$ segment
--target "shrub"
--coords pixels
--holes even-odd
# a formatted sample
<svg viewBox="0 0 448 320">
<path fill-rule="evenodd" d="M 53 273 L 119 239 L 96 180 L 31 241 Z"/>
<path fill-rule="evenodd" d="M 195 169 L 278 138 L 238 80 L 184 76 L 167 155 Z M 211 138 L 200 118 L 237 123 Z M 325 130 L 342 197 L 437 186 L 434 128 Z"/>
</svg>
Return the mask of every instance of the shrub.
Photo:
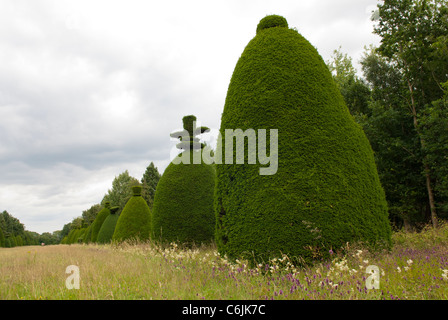
<svg viewBox="0 0 448 320">
<path fill-rule="evenodd" d="M 133 186 L 132 189 L 133 194 L 124 207 L 117 221 L 112 240 L 120 242 L 129 239 L 148 240 L 150 236 L 151 218 L 151 212 L 146 202 L 141 195 L 142 186 Z"/>
<path fill-rule="evenodd" d="M 112 239 L 119 216 L 120 215 L 116 213 L 119 209 L 120 208 L 117 206 L 110 208 L 110 213 L 106 218 L 104 221 L 98 234 L 97 241 L 99 243 L 109 243 Z"/>
<path fill-rule="evenodd" d="M 83 237 L 83 243 L 90 243 L 91 241 L 92 229 L 93 221 L 92 224 L 91 224 L 88 226 L 86 231 Z"/>
<path fill-rule="evenodd" d="M 278 171 L 272 175 L 259 175 L 259 169 L 263 164 L 249 165 L 235 164 L 216 165 L 217 179 L 215 203 L 216 225 L 216 240 L 219 252 L 231 258 L 242 256 L 253 257 L 257 260 L 264 260 L 284 254 L 311 262 L 315 257 L 328 254 L 329 250 L 339 248 L 347 242 L 390 243 L 391 232 L 384 192 L 380 184 L 371 147 L 362 129 L 353 120 L 327 67 L 315 48 L 295 30 L 289 28 L 276 16 L 261 19 L 256 36 L 248 43 L 237 63 L 230 82 L 222 115 L 220 132 L 223 138 L 222 144 L 218 141 L 217 151 L 224 153 L 225 139 L 225 129 L 278 129 Z M 272 148 L 267 137 L 267 151 Z"/>
<path fill-rule="evenodd" d="M 207 131 L 206 127 L 197 128 L 192 125 L 196 119 L 195 115 L 183 117 L 184 129 L 189 135 L 183 137 L 177 146 L 184 151 L 172 162 L 167 167 L 157 185 L 153 207 L 153 214 L 152 227 L 154 239 L 164 242 L 178 242 L 187 244 L 210 242 L 214 236 L 215 219 L 213 209 L 213 202 L 215 178 L 214 166 L 205 164 L 201 158 L 201 163 L 194 163 L 194 154 L 200 152 L 193 149 L 204 147 L 194 135 Z M 179 163 L 181 159 L 189 159 L 189 163 Z M 175 132 L 172 136 L 176 136 Z"/>
<path fill-rule="evenodd" d="M 80 229 L 71 229 L 69 233 L 67 237 L 68 237 L 68 238 L 66 243 L 68 244 L 72 244 L 76 242 L 76 237 L 79 230 Z"/>
<path fill-rule="evenodd" d="M 104 206 L 98 213 L 95 219 L 92 224 L 91 231 L 91 237 L 90 241 L 93 242 L 97 242 L 97 240 L 98 234 L 104 221 L 110 213 L 110 202 L 106 201 Z"/>
</svg>

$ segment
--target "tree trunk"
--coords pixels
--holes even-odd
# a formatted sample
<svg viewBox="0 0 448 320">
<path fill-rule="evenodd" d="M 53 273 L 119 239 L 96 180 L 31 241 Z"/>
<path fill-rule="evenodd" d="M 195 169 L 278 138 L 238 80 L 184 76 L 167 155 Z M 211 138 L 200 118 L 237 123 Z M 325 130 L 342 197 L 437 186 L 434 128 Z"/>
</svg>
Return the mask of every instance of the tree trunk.
<svg viewBox="0 0 448 320">
<path fill-rule="evenodd" d="M 438 228 L 438 222 L 436 209 L 433 190 L 431 183 L 431 177 L 430 168 L 424 158 L 423 162 L 426 182 L 426 184 L 431 215 L 432 224 L 434 228 Z M 425 146 L 425 142 L 421 135 L 418 125 L 417 115 L 414 98 L 412 86 L 408 79 L 408 84 L 410 92 L 411 100 L 411 109 L 413 117 L 413 123 L 419 137 L 420 143 L 423 150 Z"/>
</svg>

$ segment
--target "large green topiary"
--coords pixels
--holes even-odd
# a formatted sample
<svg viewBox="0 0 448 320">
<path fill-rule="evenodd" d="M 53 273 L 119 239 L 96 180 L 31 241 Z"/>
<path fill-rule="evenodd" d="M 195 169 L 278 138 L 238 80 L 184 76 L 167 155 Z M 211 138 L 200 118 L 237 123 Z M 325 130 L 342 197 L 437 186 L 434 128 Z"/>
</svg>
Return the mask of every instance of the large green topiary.
<svg viewBox="0 0 448 320">
<path fill-rule="evenodd" d="M 88 230 L 91 232 L 91 236 L 90 241 L 92 242 L 96 242 L 99 231 L 104 221 L 110 213 L 110 202 L 106 201 L 104 206 L 98 213 L 95 219 L 92 224 L 91 230 Z"/>
<path fill-rule="evenodd" d="M 97 243 L 109 243 L 111 240 L 114 233 L 117 221 L 118 221 L 119 215 L 117 212 L 120 208 L 117 206 L 110 208 L 110 213 L 106 218 L 103 223 L 98 234 L 97 241 Z"/>
<path fill-rule="evenodd" d="M 166 242 L 178 242 L 188 244 L 210 242 L 214 236 L 215 219 L 213 209 L 213 202 L 215 179 L 214 167 L 205 163 L 200 156 L 197 162 L 195 155 L 201 155 L 201 148 L 205 146 L 200 143 L 196 135 L 204 132 L 209 129 L 205 127 L 196 128 L 194 124 L 196 120 L 196 116 L 185 116 L 183 120 L 185 131 L 173 133 L 171 137 L 181 137 L 181 142 L 176 146 L 184 151 L 168 165 L 158 183 L 154 200 L 152 226 L 154 239 Z"/>
<path fill-rule="evenodd" d="M 91 242 L 91 238 L 93 222 L 87 227 L 87 229 L 83 237 L 83 243 L 87 243 L 86 244 Z"/>
<path fill-rule="evenodd" d="M 150 236 L 151 218 L 151 212 L 146 202 L 141 195 L 142 186 L 133 186 L 132 189 L 133 194 L 124 207 L 117 221 L 112 239 L 112 240 L 120 242 L 126 240 L 139 240 L 143 241 L 148 240 Z"/>
<path fill-rule="evenodd" d="M 237 63 L 229 85 L 223 113 L 220 131 L 224 142 L 218 142 L 217 152 L 225 153 L 225 129 L 266 129 L 269 137 L 270 129 L 278 129 L 278 168 L 274 174 L 260 175 L 260 168 L 269 166 L 259 162 L 252 164 L 218 164 L 215 206 L 216 220 L 216 239 L 219 252 L 233 258 L 243 256 L 259 259 L 266 259 L 278 256 L 282 253 L 310 261 L 342 246 L 347 242 L 360 241 L 372 243 L 389 242 L 391 233 L 385 196 L 379 180 L 371 147 L 362 130 L 353 120 L 327 67 L 315 48 L 295 30 L 289 29 L 285 19 L 278 16 L 268 16 L 261 20 L 255 37 L 249 42 Z M 275 154 L 275 142 L 271 145 L 267 136 L 267 151 L 271 150 L 271 155 Z"/>
</svg>

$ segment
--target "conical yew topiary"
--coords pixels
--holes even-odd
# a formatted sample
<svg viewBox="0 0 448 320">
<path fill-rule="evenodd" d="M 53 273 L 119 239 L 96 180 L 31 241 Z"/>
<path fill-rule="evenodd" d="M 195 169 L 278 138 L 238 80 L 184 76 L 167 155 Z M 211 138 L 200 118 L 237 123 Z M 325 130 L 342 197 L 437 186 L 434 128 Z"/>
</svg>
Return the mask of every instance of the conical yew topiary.
<svg viewBox="0 0 448 320">
<path fill-rule="evenodd" d="M 111 239 L 115 241 L 134 240 L 148 240 L 150 236 L 151 218 L 151 212 L 146 202 L 141 195 L 142 186 L 133 186 L 132 189 L 133 194 L 124 207 L 117 221 L 113 235 Z"/>
<path fill-rule="evenodd" d="M 104 221 L 110 213 L 110 202 L 106 201 L 103 208 L 99 211 L 95 219 L 92 224 L 91 231 L 90 229 L 91 235 L 90 241 L 92 242 L 96 242 L 99 231 Z"/>
<path fill-rule="evenodd" d="M 186 244 L 210 242 L 214 236 L 215 219 L 213 209 L 213 202 L 215 178 L 214 166 L 204 163 L 200 154 L 204 146 L 195 135 L 208 131 L 208 127 L 195 127 L 196 117 L 192 115 L 183 117 L 184 130 L 170 135 L 174 137 L 181 137 L 181 142 L 176 146 L 183 151 L 168 165 L 158 183 L 155 194 L 153 209 L 152 229 L 154 239 L 164 242 L 178 242 Z"/>
<path fill-rule="evenodd" d="M 97 241 L 99 243 L 109 243 L 112 239 L 119 216 L 120 215 L 116 213 L 119 209 L 118 205 L 110 208 L 110 213 L 106 218 L 104 221 L 98 234 Z"/>
<path fill-rule="evenodd" d="M 218 164 L 215 206 L 216 220 L 216 240 L 219 252 L 233 258 L 244 256 L 258 260 L 264 260 L 284 254 L 309 261 L 327 254 L 329 250 L 339 248 L 348 242 L 362 241 L 374 244 L 384 242 L 389 244 L 391 232 L 385 196 L 379 180 L 371 147 L 362 129 L 353 120 L 327 67 L 315 48 L 295 30 L 289 29 L 286 20 L 280 16 L 274 15 L 263 18 L 258 25 L 256 35 L 247 45 L 237 63 L 229 85 L 221 122 L 220 133 L 223 139 L 218 145 L 217 152 L 225 154 L 224 146 L 233 141 L 226 141 L 225 129 L 246 131 L 252 129 L 260 142 L 260 129 L 266 129 L 266 134 L 273 136 L 277 131 L 277 138 L 272 140 L 266 136 L 266 149 L 276 164 L 270 174 L 261 174 L 260 168 L 267 167 L 265 159 L 259 154 L 255 164 L 248 164 L 247 157 L 244 164 Z"/>
</svg>

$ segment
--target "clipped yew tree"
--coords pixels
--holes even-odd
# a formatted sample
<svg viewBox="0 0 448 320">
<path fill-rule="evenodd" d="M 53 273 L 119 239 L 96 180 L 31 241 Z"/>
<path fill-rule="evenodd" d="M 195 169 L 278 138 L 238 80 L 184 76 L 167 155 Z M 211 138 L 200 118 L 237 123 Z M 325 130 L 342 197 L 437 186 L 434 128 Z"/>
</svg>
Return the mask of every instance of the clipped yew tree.
<svg viewBox="0 0 448 320">
<path fill-rule="evenodd" d="M 385 197 L 377 172 L 371 147 L 363 131 L 353 119 L 329 71 L 319 53 L 298 31 L 289 28 L 286 19 L 276 14 L 262 18 L 257 27 L 255 36 L 248 44 L 239 58 L 230 81 L 222 115 L 220 131 L 222 142 L 218 141 L 217 152 L 223 153 L 223 163 L 216 166 L 217 180 L 215 205 L 216 223 L 216 241 L 219 252 L 231 258 L 245 256 L 251 259 L 264 260 L 286 254 L 292 258 L 310 261 L 326 256 L 330 249 L 337 250 L 348 242 L 362 242 L 376 244 L 389 244 L 391 234 Z M 248 164 L 247 155 L 244 164 L 224 162 L 225 145 L 234 143 L 226 139 L 225 129 L 239 129 L 245 132 L 252 128 L 260 139 L 259 129 L 266 129 L 266 156 L 278 162 L 267 164 L 264 157 L 260 162 L 260 148 L 255 164 Z M 261 169 L 270 166 L 272 171 L 264 174 Z M 277 129 L 277 141 L 272 137 Z"/>
<path fill-rule="evenodd" d="M 133 240 L 144 241 L 150 239 L 151 217 L 151 212 L 141 193 L 142 189 L 141 185 L 132 186 L 132 195 L 124 207 L 118 218 L 112 238 L 113 241 L 117 241 L 119 242 L 127 240 Z"/>
<path fill-rule="evenodd" d="M 103 208 L 99 211 L 95 219 L 92 223 L 91 230 L 88 232 L 91 232 L 91 236 L 90 241 L 92 242 L 96 242 L 97 240 L 98 234 L 104 221 L 110 213 L 110 202 L 106 201 Z"/>
<path fill-rule="evenodd" d="M 110 213 L 106 218 L 103 223 L 98 234 L 97 239 L 97 243 L 101 243 L 102 244 L 111 242 L 119 216 L 120 215 L 116 213 L 119 209 L 118 205 L 110 208 Z"/>
<path fill-rule="evenodd" d="M 197 244 L 211 242 L 214 237 L 215 218 L 213 204 L 215 177 L 214 165 L 205 163 L 201 155 L 204 144 L 199 141 L 198 135 L 207 131 L 208 127 L 196 127 L 196 119 L 195 115 L 183 116 L 183 126 L 184 130 L 172 133 L 170 137 L 180 138 L 181 142 L 176 145 L 182 152 L 168 165 L 158 183 L 155 194 L 153 208 L 152 230 L 154 239 L 163 242 L 176 242 L 186 244 Z"/>
</svg>

